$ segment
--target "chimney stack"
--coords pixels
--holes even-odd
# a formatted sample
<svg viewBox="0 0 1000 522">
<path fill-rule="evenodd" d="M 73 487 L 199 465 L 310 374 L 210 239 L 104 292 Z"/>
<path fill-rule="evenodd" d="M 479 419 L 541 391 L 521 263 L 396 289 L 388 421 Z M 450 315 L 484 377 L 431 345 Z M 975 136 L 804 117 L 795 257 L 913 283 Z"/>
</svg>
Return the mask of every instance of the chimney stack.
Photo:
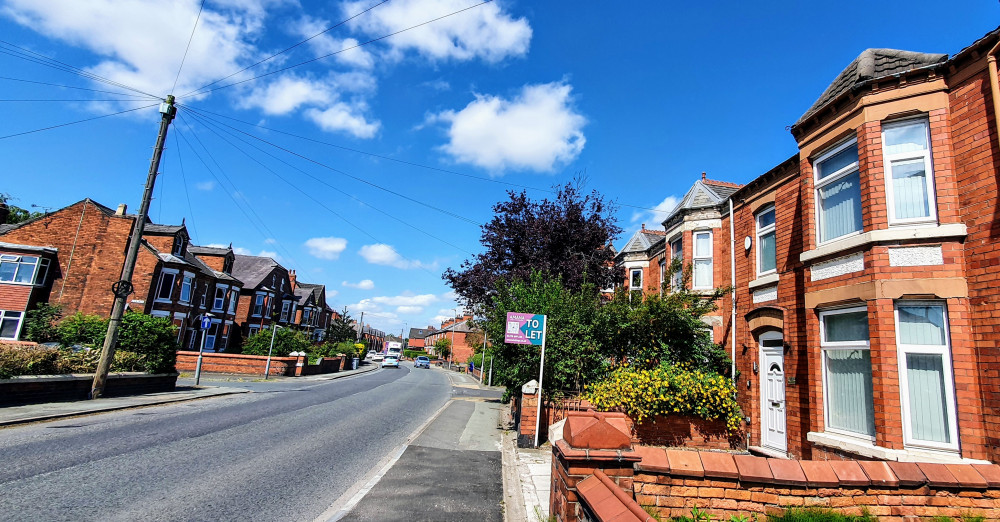
<svg viewBox="0 0 1000 522">
<path fill-rule="evenodd" d="M 701 178 L 703 181 L 706 180 L 706 172 L 703 171 L 701 174 Z"/>
<path fill-rule="evenodd" d="M 115 211 L 115 216 L 123 216 L 126 214 L 127 208 L 127 204 L 123 203 L 118 206 L 116 213 Z"/>
<path fill-rule="evenodd" d="M 296 279 L 297 281 L 295 269 L 289 271 L 289 276 L 291 288 L 294 291 L 296 288 Z"/>
</svg>

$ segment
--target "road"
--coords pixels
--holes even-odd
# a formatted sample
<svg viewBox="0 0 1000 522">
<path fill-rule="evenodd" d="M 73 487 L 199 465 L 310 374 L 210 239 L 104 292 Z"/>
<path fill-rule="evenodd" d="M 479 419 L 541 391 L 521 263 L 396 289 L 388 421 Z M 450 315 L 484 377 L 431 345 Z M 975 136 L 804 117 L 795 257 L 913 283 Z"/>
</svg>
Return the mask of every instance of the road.
<svg viewBox="0 0 1000 522">
<path fill-rule="evenodd" d="M 449 398 L 476 396 L 480 391 L 452 386 L 450 373 L 439 370 L 416 370 L 405 364 L 397 370 L 386 369 L 332 381 L 269 383 L 265 391 L 67 419 L 60 421 L 0 429 L 0 520 L 312 520 L 331 511 L 332 505 L 370 474 L 373 467 L 446 404 L 455 405 Z M 395 466 L 385 476 L 396 476 Z"/>
</svg>

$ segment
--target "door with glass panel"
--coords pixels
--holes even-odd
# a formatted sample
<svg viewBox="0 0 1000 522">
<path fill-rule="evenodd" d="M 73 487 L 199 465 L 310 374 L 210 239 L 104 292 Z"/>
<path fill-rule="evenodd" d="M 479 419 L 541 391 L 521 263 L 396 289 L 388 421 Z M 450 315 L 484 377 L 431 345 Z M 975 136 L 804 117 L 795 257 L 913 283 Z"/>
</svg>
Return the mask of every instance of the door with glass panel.
<svg viewBox="0 0 1000 522">
<path fill-rule="evenodd" d="M 781 332 L 767 332 L 760 335 L 761 366 L 760 366 L 762 409 L 761 435 L 762 443 L 765 447 L 782 451 L 787 450 L 786 431 L 785 380 L 783 357 L 783 338 Z"/>
</svg>

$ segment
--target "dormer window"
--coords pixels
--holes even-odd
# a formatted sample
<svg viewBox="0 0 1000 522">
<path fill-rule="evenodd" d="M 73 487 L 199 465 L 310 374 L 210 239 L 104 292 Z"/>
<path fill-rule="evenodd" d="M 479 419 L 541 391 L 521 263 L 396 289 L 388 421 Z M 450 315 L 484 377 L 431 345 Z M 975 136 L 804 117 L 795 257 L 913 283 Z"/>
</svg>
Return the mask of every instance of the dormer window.
<svg viewBox="0 0 1000 522">
<path fill-rule="evenodd" d="M 231 257 L 226 257 L 224 261 L 223 270 L 223 272 L 227 274 L 231 274 L 234 261 L 235 260 Z"/>
<path fill-rule="evenodd" d="M 183 256 L 184 251 L 186 246 L 186 238 L 182 234 L 178 234 L 175 238 L 173 251 L 172 254 L 176 256 Z"/>
</svg>

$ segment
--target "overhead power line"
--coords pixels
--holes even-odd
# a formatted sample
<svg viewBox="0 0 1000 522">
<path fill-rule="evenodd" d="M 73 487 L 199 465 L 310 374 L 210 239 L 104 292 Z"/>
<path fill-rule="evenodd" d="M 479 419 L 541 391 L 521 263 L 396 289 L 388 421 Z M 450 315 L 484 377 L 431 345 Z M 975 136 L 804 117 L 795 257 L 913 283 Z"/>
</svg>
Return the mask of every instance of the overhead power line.
<svg viewBox="0 0 1000 522">
<path fill-rule="evenodd" d="M 163 97 L 154 95 L 124 84 L 101 76 L 50 57 L 4 40 L 0 39 L 0 54 L 6 54 L 24 60 L 87 78 L 95 81 L 104 83 L 145 95 L 145 96 L 157 99 L 163 99 Z"/>
<path fill-rule="evenodd" d="M 383 210 L 376 205 L 371 204 L 280 158 L 266 151 L 230 130 L 220 129 L 227 134 L 288 167 L 305 175 L 317 182 L 358 202 L 410 228 L 457 250 L 472 255 L 469 251 L 435 235 L 415 226 L 410 222 L 397 217 Z M 362 228 L 328 207 L 308 193 L 284 178 L 279 174 L 240 148 L 220 136 L 225 141 L 270 172 L 284 181 L 347 223 L 377 242 L 384 242 Z M 220 125 L 196 114 L 192 113 L 195 118 L 218 135 L 219 134 L 211 127 Z"/>
<path fill-rule="evenodd" d="M 199 92 L 206 88 L 211 86 L 257 66 L 310 41 L 358 17 L 389 1 L 383 0 L 382 1 L 338 23 L 328 27 L 322 31 L 296 43 L 282 50 L 241 69 L 207 84 L 199 88 L 184 94 L 184 96 Z"/>
<path fill-rule="evenodd" d="M 171 94 L 175 90 L 185 61 L 191 46 L 196 29 L 205 5 L 205 0 L 202 0 L 188 41 L 173 84 L 170 91 Z"/>
<path fill-rule="evenodd" d="M 440 208 L 385 187 L 331 166 L 254 135 L 225 123 L 217 121 L 210 117 L 202 115 L 204 117 L 244 135 L 312 163 L 383 191 L 425 207 L 474 225 L 481 226 L 482 224 L 472 219 L 450 211 Z M 194 114 L 200 112 L 188 106 L 184 106 Z"/>
<path fill-rule="evenodd" d="M 0 139 L 5 139 L 30 134 L 44 131 L 68 126 L 100 119 L 136 111 L 149 108 L 155 107 L 159 104 L 153 104 L 126 110 L 113 113 L 101 115 L 89 118 L 46 127 L 12 134 L 3 136 L 0 136 Z"/>
<path fill-rule="evenodd" d="M 46 82 L 8 77 L 0 76 L 0 80 L 12 81 L 50 86 L 62 88 L 109 94 L 124 96 L 130 96 L 139 98 L 141 95 L 142 99 L 134 101 L 146 101 L 151 98 L 146 95 L 133 94 L 120 92 L 95 89 Z M 151 99 L 160 99 L 154 97 Z"/>
<path fill-rule="evenodd" d="M 479 3 L 450 13 L 406 28 L 392 33 L 375 38 L 369 40 L 355 45 L 308 60 L 249 78 L 206 90 L 203 88 L 185 95 L 208 93 L 252 81 L 324 59 L 344 52 L 362 47 L 391 37 L 413 29 L 421 27 L 492 2 L 494 0 L 486 0 Z"/>
</svg>

